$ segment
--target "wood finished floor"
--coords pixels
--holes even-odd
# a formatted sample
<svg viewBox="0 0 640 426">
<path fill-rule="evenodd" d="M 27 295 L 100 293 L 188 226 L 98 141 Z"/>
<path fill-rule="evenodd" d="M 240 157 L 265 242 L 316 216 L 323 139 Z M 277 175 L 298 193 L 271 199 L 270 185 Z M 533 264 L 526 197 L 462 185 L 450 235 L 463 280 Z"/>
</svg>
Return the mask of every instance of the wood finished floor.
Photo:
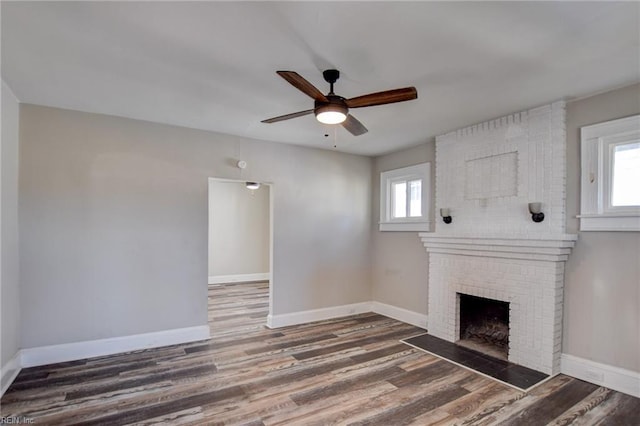
<svg viewBox="0 0 640 426">
<path fill-rule="evenodd" d="M 340 424 L 396 426 L 408 424 L 421 425 L 640 425 L 640 399 L 561 375 L 525 394 L 403 344 L 398 340 L 422 333 L 421 329 L 375 314 L 366 314 L 340 319 L 273 330 L 264 327 L 268 306 L 268 288 L 266 283 L 211 286 L 209 292 L 209 316 L 212 340 L 26 369 L 20 375 L 1 400 L 1 416 L 23 416 L 34 419 L 34 424 L 89 425 L 162 424 L 203 425 L 313 425 Z"/>
</svg>

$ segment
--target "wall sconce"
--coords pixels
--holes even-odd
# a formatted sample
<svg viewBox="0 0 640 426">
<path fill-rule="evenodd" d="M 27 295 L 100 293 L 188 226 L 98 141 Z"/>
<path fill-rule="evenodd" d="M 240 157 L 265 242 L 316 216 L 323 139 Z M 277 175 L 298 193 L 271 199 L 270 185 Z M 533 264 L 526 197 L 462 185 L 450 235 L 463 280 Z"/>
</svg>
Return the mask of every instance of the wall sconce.
<svg viewBox="0 0 640 426">
<path fill-rule="evenodd" d="M 260 183 L 256 182 L 246 182 L 245 186 L 247 187 L 245 188 L 252 190 L 256 190 L 260 188 Z"/>
<path fill-rule="evenodd" d="M 532 216 L 532 220 L 537 223 L 542 222 L 544 219 L 544 214 L 541 210 L 541 207 L 542 203 L 540 202 L 533 202 L 528 204 L 529 212 L 530 212 Z"/>
<path fill-rule="evenodd" d="M 441 208 L 440 210 L 440 214 L 442 218 L 444 223 L 449 224 L 452 222 L 452 218 L 450 214 L 450 209 L 448 208 Z"/>
</svg>

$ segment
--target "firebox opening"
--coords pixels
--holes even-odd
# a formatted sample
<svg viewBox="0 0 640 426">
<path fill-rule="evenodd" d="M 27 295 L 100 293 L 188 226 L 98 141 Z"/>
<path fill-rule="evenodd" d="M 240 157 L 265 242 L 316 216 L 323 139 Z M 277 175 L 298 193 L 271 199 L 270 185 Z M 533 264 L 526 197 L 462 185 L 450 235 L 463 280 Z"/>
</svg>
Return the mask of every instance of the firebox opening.
<svg viewBox="0 0 640 426">
<path fill-rule="evenodd" d="M 508 359 L 509 341 L 509 303 L 495 300 L 472 296 L 459 293 L 460 313 L 460 334 L 458 344 L 502 359 Z"/>
</svg>

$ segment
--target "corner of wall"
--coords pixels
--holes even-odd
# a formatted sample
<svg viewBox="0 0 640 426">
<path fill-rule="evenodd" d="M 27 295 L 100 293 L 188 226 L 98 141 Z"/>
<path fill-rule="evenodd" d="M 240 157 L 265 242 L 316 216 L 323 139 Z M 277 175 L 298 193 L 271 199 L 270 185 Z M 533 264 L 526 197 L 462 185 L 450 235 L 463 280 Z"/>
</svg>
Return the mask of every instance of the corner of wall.
<svg viewBox="0 0 640 426">
<path fill-rule="evenodd" d="M 1 106 L 0 111 L 2 126 L 0 157 L 0 242 L 0 294 L 2 318 L 0 365 L 0 395 L 4 393 L 20 371 L 20 300 L 19 275 L 18 197 L 19 147 L 19 101 L 9 86 L 2 79 L 1 84 Z"/>
<path fill-rule="evenodd" d="M 0 399 L 13 382 L 21 370 L 21 353 L 19 350 L 6 364 L 1 366 L 0 379 Z"/>
</svg>

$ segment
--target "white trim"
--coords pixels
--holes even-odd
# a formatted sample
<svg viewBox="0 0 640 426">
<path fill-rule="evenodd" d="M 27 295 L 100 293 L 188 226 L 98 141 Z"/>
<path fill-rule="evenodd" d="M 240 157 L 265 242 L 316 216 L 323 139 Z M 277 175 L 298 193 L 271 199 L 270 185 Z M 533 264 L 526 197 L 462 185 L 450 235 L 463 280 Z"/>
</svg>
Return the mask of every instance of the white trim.
<svg viewBox="0 0 640 426">
<path fill-rule="evenodd" d="M 404 223 L 390 222 L 379 222 L 379 231 L 402 231 L 425 232 L 430 232 L 430 221 L 423 221 L 421 222 L 408 222 Z"/>
<path fill-rule="evenodd" d="M 21 370 L 21 351 L 18 351 L 1 369 L 1 377 L 0 398 L 6 391 L 13 382 Z"/>
<path fill-rule="evenodd" d="M 103 339 L 29 348 L 21 350 L 21 368 L 30 367 L 108 355 L 184 343 L 209 339 L 210 331 L 208 326 L 204 325 L 141 334 Z"/>
<path fill-rule="evenodd" d="M 490 238 L 451 236 L 427 233 L 420 233 L 419 236 L 427 252 L 457 255 L 474 256 L 541 261 L 560 262 L 566 261 L 577 239 L 577 235 L 569 234 L 561 234 L 553 236 L 540 235 L 537 239 L 523 238 Z"/>
<path fill-rule="evenodd" d="M 392 318 L 402 322 L 426 329 L 427 327 L 427 315 L 419 313 L 395 306 L 375 301 L 371 303 L 372 312 Z"/>
<path fill-rule="evenodd" d="M 640 208 L 636 206 L 611 206 L 612 150 L 615 146 L 628 143 L 636 143 L 640 138 L 640 114 L 629 117 L 581 127 L 581 174 L 580 181 L 581 191 L 579 220 L 580 219 L 580 231 L 640 231 Z"/>
<path fill-rule="evenodd" d="M 270 280 L 271 274 L 269 273 L 254 273 L 250 274 L 244 274 L 226 275 L 208 276 L 208 284 L 221 284 L 226 283 L 245 282 L 262 281 L 266 281 Z"/>
<path fill-rule="evenodd" d="M 380 216 L 379 231 L 411 231 L 424 232 L 429 231 L 430 224 L 428 220 L 430 211 L 431 193 L 431 162 L 427 162 L 401 168 L 382 172 L 380 174 Z M 391 186 L 393 182 L 398 180 L 421 180 L 421 194 L 422 216 L 418 217 L 396 218 L 392 218 L 392 193 Z"/>
<path fill-rule="evenodd" d="M 561 373 L 586 381 L 628 394 L 635 397 L 640 397 L 640 373 L 596 362 L 586 359 L 563 353 L 561 356 Z"/>
<path fill-rule="evenodd" d="M 277 315 L 268 315 L 267 324 L 268 328 L 276 328 L 313 322 L 337 318 L 371 312 L 372 302 L 362 302 L 351 304 L 317 309 L 290 313 Z"/>
<path fill-rule="evenodd" d="M 580 219 L 580 231 L 640 231 L 640 216 L 608 215 L 577 215 L 576 217 Z"/>
<path fill-rule="evenodd" d="M 267 326 L 271 328 L 276 328 L 344 317 L 347 316 L 371 312 L 375 313 L 422 328 L 426 328 L 427 324 L 427 315 L 419 313 L 395 306 L 373 301 L 374 302 L 364 302 L 346 305 L 310 310 L 278 315 L 269 315 L 267 319 Z"/>
<path fill-rule="evenodd" d="M 587 139 L 596 138 L 613 134 L 618 134 L 627 131 L 632 131 L 639 128 L 640 124 L 640 114 L 627 117 L 608 121 L 581 127 L 581 135 Z"/>
</svg>

